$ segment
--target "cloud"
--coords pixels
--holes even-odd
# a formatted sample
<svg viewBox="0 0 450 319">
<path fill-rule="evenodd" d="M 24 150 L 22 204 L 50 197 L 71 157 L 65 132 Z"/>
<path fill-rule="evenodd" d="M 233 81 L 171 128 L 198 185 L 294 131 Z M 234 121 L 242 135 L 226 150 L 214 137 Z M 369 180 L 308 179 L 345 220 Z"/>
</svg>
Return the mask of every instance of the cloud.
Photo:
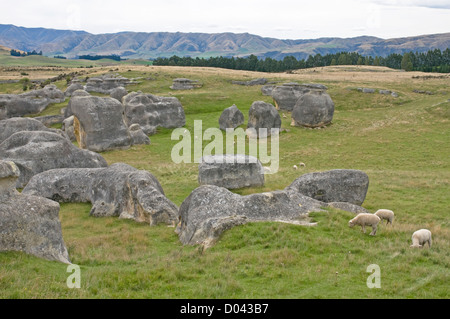
<svg viewBox="0 0 450 319">
<path fill-rule="evenodd" d="M 390 6 L 413 7 L 421 7 L 435 9 L 450 9 L 450 1 L 446 0 L 430 0 L 432 1 L 426 0 L 373 0 L 372 2 L 376 4 Z"/>
</svg>

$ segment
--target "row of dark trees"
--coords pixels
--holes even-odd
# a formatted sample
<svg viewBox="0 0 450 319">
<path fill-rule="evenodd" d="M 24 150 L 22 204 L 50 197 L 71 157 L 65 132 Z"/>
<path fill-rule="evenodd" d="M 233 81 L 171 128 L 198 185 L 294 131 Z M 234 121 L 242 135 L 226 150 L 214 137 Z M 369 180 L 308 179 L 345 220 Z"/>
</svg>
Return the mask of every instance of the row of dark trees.
<svg viewBox="0 0 450 319">
<path fill-rule="evenodd" d="M 25 52 L 12 49 L 10 52 L 11 57 L 12 56 L 16 56 L 21 57 L 35 55 L 41 55 L 43 54 L 42 51 L 36 52 L 38 51 L 34 50 L 30 52 Z"/>
<path fill-rule="evenodd" d="M 385 57 L 378 56 L 374 57 L 370 56 L 364 56 L 355 52 L 341 52 L 333 54 L 320 55 L 322 54 L 311 55 L 306 59 L 297 60 L 294 56 L 287 56 L 281 60 L 277 60 L 269 57 L 261 59 L 254 55 L 243 57 L 211 57 L 207 59 L 203 58 L 182 57 L 174 56 L 167 58 L 161 57 L 154 60 L 153 65 L 191 66 L 208 67 L 217 67 L 230 69 L 243 70 L 266 72 L 283 72 L 291 70 L 336 65 L 363 65 L 384 66 L 396 69 L 402 69 L 408 71 L 416 71 L 450 73 L 450 48 L 443 51 L 439 49 L 431 50 L 425 53 L 411 52 L 400 54 L 393 53 Z"/>
<path fill-rule="evenodd" d="M 120 56 L 115 54 L 111 54 L 113 55 L 82 55 L 78 56 L 79 59 L 92 60 L 109 59 L 117 61 L 121 61 L 122 60 Z"/>
</svg>

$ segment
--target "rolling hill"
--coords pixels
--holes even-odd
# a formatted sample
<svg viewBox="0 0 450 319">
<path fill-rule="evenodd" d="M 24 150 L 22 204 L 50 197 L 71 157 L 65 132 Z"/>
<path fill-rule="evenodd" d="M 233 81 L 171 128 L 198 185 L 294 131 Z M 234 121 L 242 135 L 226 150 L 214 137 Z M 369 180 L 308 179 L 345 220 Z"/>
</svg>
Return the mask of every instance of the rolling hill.
<svg viewBox="0 0 450 319">
<path fill-rule="evenodd" d="M 246 33 L 220 33 L 210 34 L 206 33 L 134 32 L 125 32 L 102 34 L 93 34 L 83 31 L 59 30 L 40 28 L 29 28 L 0 24 L 0 45 L 27 51 L 35 50 L 43 52 L 46 56 L 61 55 L 71 58 L 84 54 L 97 54 L 104 55 L 115 54 L 128 58 L 146 58 L 167 57 L 172 55 L 197 57 L 224 56 L 242 56 L 254 54 L 260 57 L 271 57 L 277 59 L 292 55 L 299 59 L 306 58 L 310 55 L 319 53 L 323 55 L 342 51 L 355 52 L 365 55 L 387 56 L 391 53 L 402 53 L 412 51 L 424 52 L 434 48 L 443 50 L 450 47 L 450 33 L 417 36 L 402 38 L 388 39 L 366 36 L 351 38 L 331 38 L 284 40 L 259 36 Z"/>
</svg>

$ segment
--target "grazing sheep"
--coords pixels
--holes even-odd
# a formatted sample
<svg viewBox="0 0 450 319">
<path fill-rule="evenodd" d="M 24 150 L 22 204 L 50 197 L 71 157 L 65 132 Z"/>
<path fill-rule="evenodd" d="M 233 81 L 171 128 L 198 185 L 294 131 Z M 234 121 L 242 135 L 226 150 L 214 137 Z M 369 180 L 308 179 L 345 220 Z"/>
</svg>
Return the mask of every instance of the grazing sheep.
<svg viewBox="0 0 450 319">
<path fill-rule="evenodd" d="M 378 216 L 381 220 L 386 220 L 386 226 L 389 222 L 392 226 L 392 222 L 394 218 L 394 213 L 392 210 L 384 209 L 378 209 L 374 214 Z"/>
<path fill-rule="evenodd" d="M 298 169 L 297 165 L 293 165 L 293 167 L 296 171 Z"/>
<path fill-rule="evenodd" d="M 432 236 L 430 231 L 426 229 L 421 229 L 413 233 L 412 238 L 412 242 L 413 244 L 409 247 L 418 248 L 423 248 L 423 247 L 427 242 L 428 244 L 430 249 L 431 248 L 432 240 Z"/>
<path fill-rule="evenodd" d="M 365 234 L 365 226 L 371 226 L 373 231 L 369 234 L 373 236 L 375 235 L 377 230 L 377 226 L 380 221 L 380 218 L 376 215 L 368 213 L 361 213 L 356 216 L 356 217 L 349 221 L 349 227 L 352 227 L 356 225 L 360 225 L 362 228 L 362 230 Z"/>
</svg>

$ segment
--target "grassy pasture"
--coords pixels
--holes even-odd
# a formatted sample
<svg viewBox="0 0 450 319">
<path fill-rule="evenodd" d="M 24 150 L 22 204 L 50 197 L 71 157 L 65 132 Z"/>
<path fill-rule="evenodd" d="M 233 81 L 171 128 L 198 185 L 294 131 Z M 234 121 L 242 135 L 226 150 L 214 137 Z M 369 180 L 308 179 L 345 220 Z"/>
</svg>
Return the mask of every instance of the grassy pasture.
<svg viewBox="0 0 450 319">
<path fill-rule="evenodd" d="M 154 227 L 116 218 L 95 218 L 89 216 L 90 204 L 61 204 L 60 216 L 64 239 L 72 261 L 81 266 L 81 289 L 67 289 L 67 265 L 43 260 L 21 253 L 9 252 L 0 254 L 0 298 L 370 298 L 449 298 L 450 226 L 448 217 L 450 172 L 450 118 L 449 114 L 450 78 L 416 78 L 427 74 L 416 72 L 402 72 L 376 67 L 334 67 L 295 71 L 290 74 L 273 74 L 206 68 L 162 67 L 133 65 L 120 65 L 118 73 L 129 78 L 142 77 L 141 83 L 127 87 L 129 91 L 141 91 L 166 96 L 177 96 L 186 111 L 186 128 L 192 130 L 194 120 L 203 120 L 203 129 L 218 127 L 218 119 L 224 108 L 236 104 L 247 120 L 251 102 L 258 100 L 272 102 L 271 97 L 261 95 L 260 86 L 249 87 L 232 85 L 231 81 L 265 77 L 274 82 L 324 83 L 335 104 L 333 124 L 323 129 L 308 129 L 290 126 L 290 115 L 286 112 L 281 127 L 288 130 L 280 134 L 280 168 L 276 174 L 267 175 L 264 187 L 237 190 L 242 195 L 285 188 L 296 178 L 305 173 L 339 168 L 360 169 L 369 174 L 370 184 L 364 207 L 372 211 L 382 208 L 392 209 L 397 215 L 392 226 L 381 225 L 375 237 L 364 234 L 357 228 L 350 229 L 347 225 L 353 214 L 333 209 L 310 215 L 318 226 L 308 227 L 277 223 L 253 223 L 234 228 L 226 232 L 215 246 L 205 251 L 193 246 L 182 246 L 172 228 L 163 225 Z M 132 146 L 129 150 L 102 152 L 108 163 L 125 162 L 137 168 L 151 171 L 161 183 L 168 198 L 178 205 L 197 187 L 197 164 L 175 164 L 170 159 L 171 149 L 178 141 L 171 141 L 171 130 L 161 129 L 151 137 L 151 145 Z M 433 248 L 410 250 L 412 232 L 421 228 L 429 228 L 433 234 Z M 189 91 L 173 91 L 168 88 L 177 76 L 201 81 L 204 87 Z M 370 264 L 379 264 L 381 271 L 381 289 L 369 289 L 365 283 L 369 274 L 366 270 Z M 358 86 L 392 90 L 399 94 L 398 98 L 377 94 L 365 94 L 357 91 Z M 44 114 L 57 114 L 66 102 L 48 107 Z M 21 87 L 15 88 L 3 83 L 0 90 L 20 93 Z M 108 71 L 107 66 L 90 69 L 90 76 Z M 433 91 L 433 95 L 413 93 L 414 89 Z M 302 161 L 306 166 L 295 170 L 292 166 Z M 57 86 L 65 88 L 65 80 Z"/>
</svg>

